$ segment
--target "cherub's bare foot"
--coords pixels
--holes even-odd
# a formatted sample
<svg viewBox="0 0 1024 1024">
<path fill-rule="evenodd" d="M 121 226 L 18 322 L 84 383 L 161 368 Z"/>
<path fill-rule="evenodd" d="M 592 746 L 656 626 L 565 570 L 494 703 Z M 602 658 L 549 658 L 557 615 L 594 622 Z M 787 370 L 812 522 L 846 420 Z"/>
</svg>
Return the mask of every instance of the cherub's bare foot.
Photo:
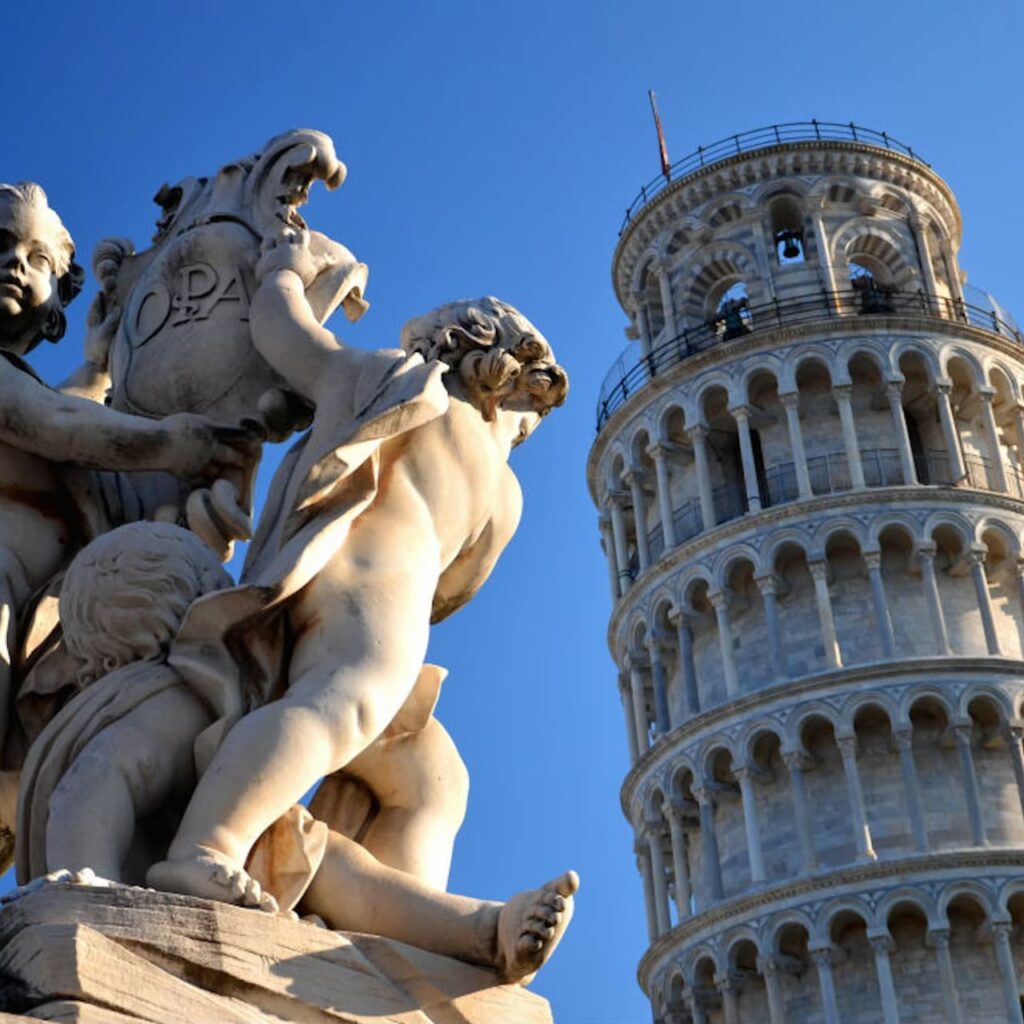
<svg viewBox="0 0 1024 1024">
<path fill-rule="evenodd" d="M 259 909 L 272 913 L 278 913 L 278 903 L 272 895 L 262 891 L 260 884 L 241 867 L 219 852 L 205 847 L 197 846 L 194 856 L 167 860 L 153 865 L 147 873 L 147 884 L 162 891 L 173 892 Z"/>
<path fill-rule="evenodd" d="M 504 904 L 498 916 L 496 968 L 505 981 L 528 984 L 554 951 L 573 915 L 573 897 L 579 886 L 579 879 L 575 871 L 569 871 L 540 888 L 520 893 Z"/>
</svg>

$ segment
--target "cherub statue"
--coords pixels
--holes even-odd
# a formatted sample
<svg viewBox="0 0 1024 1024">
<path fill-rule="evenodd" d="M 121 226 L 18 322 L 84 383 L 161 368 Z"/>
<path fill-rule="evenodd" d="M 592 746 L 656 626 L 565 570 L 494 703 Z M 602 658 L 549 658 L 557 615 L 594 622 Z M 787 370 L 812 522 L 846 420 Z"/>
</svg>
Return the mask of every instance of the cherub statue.
<svg viewBox="0 0 1024 1024">
<path fill-rule="evenodd" d="M 88 515 L 68 487 L 69 466 L 113 470 L 162 470 L 196 484 L 233 470 L 248 470 L 257 456 L 249 431 L 219 427 L 200 415 L 178 415 L 156 420 L 117 412 L 96 402 L 55 391 L 42 382 L 23 358 L 44 339 L 57 342 L 65 331 L 64 308 L 81 288 L 82 270 L 74 261 L 73 241 L 38 184 L 0 184 L 0 440 L 0 737 L 7 735 L 12 661 L 18 651 L 17 623 L 31 595 L 49 581 L 89 537 Z M 11 822 L 15 775 L 6 775 L 0 802 L 0 822 Z"/>
<path fill-rule="evenodd" d="M 189 531 L 167 523 L 135 523 L 100 536 L 75 557 L 64 578 L 60 600 L 65 640 L 84 687 L 48 724 L 26 758 L 18 833 L 20 881 L 67 869 L 84 878 L 86 868 L 108 882 L 139 881 L 148 861 L 161 854 L 194 783 L 193 741 L 210 722 L 210 711 L 166 660 L 169 648 L 188 606 L 196 597 L 231 585 L 212 550 Z M 465 770 L 444 730 L 432 715 L 418 728 L 408 720 L 416 709 L 410 708 L 350 766 L 367 783 L 377 807 L 369 822 L 354 820 L 328 778 L 309 809 L 291 807 L 260 839 L 247 867 L 267 885 L 267 896 L 253 877 L 240 900 L 270 909 L 302 878 L 294 897 L 301 913 L 316 915 L 333 928 L 378 934 L 495 969 L 504 981 L 526 981 L 549 954 L 567 925 L 576 881 L 571 874 L 503 904 L 445 893 L 448 859 L 464 810 Z M 426 665 L 423 671 L 436 679 L 438 670 Z"/>
<path fill-rule="evenodd" d="M 159 888 L 238 903 L 250 888 L 244 865 L 258 837 L 320 779 L 349 765 L 379 736 L 410 698 L 420 677 L 430 625 L 462 606 L 486 580 L 519 522 L 522 494 L 507 461 L 511 448 L 528 438 L 546 413 L 563 402 L 569 386 L 546 341 L 520 313 L 495 299 L 453 303 L 405 326 L 401 351 L 364 352 L 345 346 L 317 322 L 303 289 L 324 270 L 300 230 L 266 252 L 256 272 L 259 283 L 250 311 L 254 346 L 290 387 L 316 409 L 311 429 L 278 470 L 241 586 L 201 598 L 191 607 L 169 660 L 221 716 L 200 744 L 200 760 L 210 758 L 165 861 L 149 869 L 148 882 Z M 541 960 L 563 927 L 564 909 L 526 941 Z M 566 875 L 559 898 L 565 907 L 576 883 Z M 283 666 L 266 652 L 283 649 L 286 633 L 289 662 Z"/>
</svg>

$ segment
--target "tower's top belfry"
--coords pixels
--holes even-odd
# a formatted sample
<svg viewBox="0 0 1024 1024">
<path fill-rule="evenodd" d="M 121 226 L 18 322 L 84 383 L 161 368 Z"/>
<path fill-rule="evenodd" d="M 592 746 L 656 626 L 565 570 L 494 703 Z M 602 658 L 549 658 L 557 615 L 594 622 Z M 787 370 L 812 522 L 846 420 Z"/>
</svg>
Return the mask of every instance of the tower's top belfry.
<svg viewBox="0 0 1024 1024">
<path fill-rule="evenodd" d="M 838 315 L 863 312 L 871 304 L 893 311 L 919 312 L 923 300 L 934 314 L 991 325 L 991 312 L 1001 315 L 988 296 L 967 294 L 957 257 L 962 228 L 960 210 L 951 189 L 912 148 L 881 132 L 850 124 L 810 121 L 768 127 L 735 135 L 699 150 L 673 165 L 668 181 L 662 176 L 643 187 L 627 210 L 611 266 L 616 297 L 631 320 L 626 334 L 640 344 L 612 369 L 601 396 L 599 427 L 637 382 L 621 379 L 628 364 L 651 357 L 660 366 L 671 356 L 658 348 L 674 341 L 676 350 L 690 354 L 761 320 L 783 324 L 820 316 L 822 302 Z"/>
</svg>

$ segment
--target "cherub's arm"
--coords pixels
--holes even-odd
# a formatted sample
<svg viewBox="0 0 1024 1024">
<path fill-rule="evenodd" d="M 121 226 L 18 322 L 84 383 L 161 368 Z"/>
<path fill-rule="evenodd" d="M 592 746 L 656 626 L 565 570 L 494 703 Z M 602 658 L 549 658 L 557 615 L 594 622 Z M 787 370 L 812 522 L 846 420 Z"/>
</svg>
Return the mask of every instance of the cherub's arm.
<svg viewBox="0 0 1024 1024">
<path fill-rule="evenodd" d="M 92 401 L 54 391 L 0 357 L 0 442 L 50 461 L 110 470 L 160 469 L 187 477 L 207 475 L 225 466 L 242 466 L 252 459 L 246 452 L 246 431 L 216 427 L 202 417 L 183 414 L 156 421 L 120 413 Z"/>
<path fill-rule="evenodd" d="M 504 550 L 518 527 L 522 511 L 522 491 L 512 471 L 508 468 L 505 486 L 501 490 L 501 498 L 493 515 L 475 541 L 463 549 L 450 566 L 443 572 L 435 592 L 431 620 L 434 624 L 444 619 L 467 603 L 487 580 Z"/>
</svg>

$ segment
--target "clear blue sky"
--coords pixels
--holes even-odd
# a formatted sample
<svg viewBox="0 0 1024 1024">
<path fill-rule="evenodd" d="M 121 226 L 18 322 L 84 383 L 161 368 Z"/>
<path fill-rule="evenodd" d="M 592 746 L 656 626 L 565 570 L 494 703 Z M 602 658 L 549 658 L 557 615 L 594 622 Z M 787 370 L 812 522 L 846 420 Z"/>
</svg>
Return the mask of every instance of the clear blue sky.
<svg viewBox="0 0 1024 1024">
<path fill-rule="evenodd" d="M 36 179 L 46 187 L 85 256 L 103 235 L 126 235 L 142 247 L 152 233 L 156 187 L 187 174 L 206 174 L 291 126 L 315 127 L 332 134 L 351 174 L 341 192 L 318 195 L 307 210 L 310 223 L 350 246 L 371 267 L 369 315 L 355 329 L 336 318 L 334 329 L 358 344 L 393 344 L 403 320 L 448 299 L 492 293 L 520 306 L 546 334 L 573 378 L 571 398 L 513 458 L 527 493 L 524 525 L 479 599 L 436 631 L 431 657 L 452 670 L 439 711 L 473 772 L 471 807 L 456 855 L 453 889 L 500 898 L 574 865 L 583 877 L 577 921 L 535 988 L 550 998 L 559 1024 L 642 1024 L 650 1016 L 635 982 L 635 964 L 646 943 L 631 835 L 617 807 L 627 752 L 614 671 L 604 642 L 609 585 L 583 475 L 599 381 L 623 344 L 623 317 L 610 292 L 609 263 L 623 209 L 659 166 L 645 90 L 657 89 L 672 159 L 733 132 L 791 119 L 855 120 L 909 142 L 953 185 L 967 220 L 962 262 L 976 282 L 1022 317 L 1020 64 L 1024 7 L 1018 2 L 775 2 L 543 2 L 213 3 L 15 4 L 5 12 L 5 93 L 0 180 Z M 33 358 L 47 379 L 58 380 L 80 360 L 87 294 L 71 307 L 69 337 Z"/>
</svg>

